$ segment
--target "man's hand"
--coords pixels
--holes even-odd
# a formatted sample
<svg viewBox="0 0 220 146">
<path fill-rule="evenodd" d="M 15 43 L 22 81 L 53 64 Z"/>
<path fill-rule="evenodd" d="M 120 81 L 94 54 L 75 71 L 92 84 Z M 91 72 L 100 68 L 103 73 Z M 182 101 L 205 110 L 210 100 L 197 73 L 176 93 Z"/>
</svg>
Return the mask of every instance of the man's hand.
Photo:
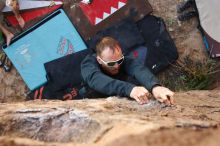
<svg viewBox="0 0 220 146">
<path fill-rule="evenodd" d="M 153 88 L 152 91 L 153 96 L 159 101 L 168 105 L 170 105 L 174 104 L 174 97 L 173 99 L 174 92 L 173 92 L 167 88 L 162 86 L 157 86 Z"/>
<path fill-rule="evenodd" d="M 137 86 L 133 88 L 130 94 L 130 97 L 135 99 L 139 104 L 144 104 L 148 102 L 148 96 L 150 95 L 147 89 L 143 87 L 139 86 Z"/>
</svg>

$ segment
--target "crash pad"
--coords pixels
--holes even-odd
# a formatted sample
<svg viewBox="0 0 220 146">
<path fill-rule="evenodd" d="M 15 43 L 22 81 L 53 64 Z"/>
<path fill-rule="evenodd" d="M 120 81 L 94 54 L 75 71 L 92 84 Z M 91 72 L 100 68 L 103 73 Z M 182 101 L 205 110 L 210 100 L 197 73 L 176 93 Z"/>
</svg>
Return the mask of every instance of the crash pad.
<svg viewBox="0 0 220 146">
<path fill-rule="evenodd" d="M 84 39 L 85 40 L 87 40 L 94 36 L 98 31 L 105 29 L 117 23 L 123 19 L 130 17 L 136 21 L 140 20 L 141 19 L 152 12 L 152 8 L 148 0 L 95 0 L 91 0 L 91 4 L 87 4 L 87 6 L 80 1 L 82 0 L 75 0 L 73 1 L 67 1 L 64 5 L 64 10 L 67 11 L 71 20 L 75 25 Z M 95 23 L 96 18 L 98 19 L 97 24 Z M 86 9 L 82 8 L 82 5 L 87 8 Z M 95 8 L 90 9 L 91 6 Z M 100 21 L 98 20 L 103 19 Z"/>
<path fill-rule="evenodd" d="M 22 17 L 26 23 L 30 21 L 35 19 L 35 18 L 43 16 L 48 14 L 56 10 L 62 6 L 63 5 L 53 5 L 55 6 L 41 8 L 29 10 L 28 11 L 24 11 L 20 13 Z M 13 26 L 17 26 L 18 24 L 18 22 L 14 15 L 13 14 L 11 15 L 6 16 L 6 18 L 11 25 Z"/>
<path fill-rule="evenodd" d="M 83 41 L 79 34 L 63 10 L 59 9 L 26 31 L 19 35 L 13 39 L 10 46 L 3 45 L 3 49 L 4 51 L 12 62 L 15 67 L 18 71 L 30 90 L 33 90 L 47 82 L 46 74 L 44 64 L 45 63 L 64 56 L 82 50 L 86 49 L 86 46 Z"/>
</svg>

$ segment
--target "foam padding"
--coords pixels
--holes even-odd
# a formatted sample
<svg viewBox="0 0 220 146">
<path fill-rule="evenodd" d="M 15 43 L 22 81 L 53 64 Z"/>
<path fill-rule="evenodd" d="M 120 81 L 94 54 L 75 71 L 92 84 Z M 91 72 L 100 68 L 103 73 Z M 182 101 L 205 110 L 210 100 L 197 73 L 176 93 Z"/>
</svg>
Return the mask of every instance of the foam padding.
<svg viewBox="0 0 220 146">
<path fill-rule="evenodd" d="M 53 5 L 55 6 L 40 8 L 31 10 L 22 12 L 20 13 L 22 17 L 26 23 L 38 17 L 44 16 L 45 15 L 51 13 L 61 7 L 63 5 Z M 18 22 L 14 15 L 8 15 L 10 16 L 6 16 L 6 18 L 11 25 L 13 26 L 17 26 L 18 24 Z"/>
<path fill-rule="evenodd" d="M 152 12 L 152 8 L 148 0 L 93 0 L 91 4 L 87 5 L 82 3 L 81 0 L 71 0 L 65 2 L 63 7 L 68 13 L 71 20 L 75 25 L 84 39 L 85 40 L 87 40 L 94 36 L 98 31 L 105 29 L 112 26 L 116 24 L 123 19 L 130 17 L 136 21 L 140 20 L 145 16 L 151 13 Z"/>
<path fill-rule="evenodd" d="M 86 46 L 79 34 L 66 15 L 63 10 L 58 10 L 53 13 L 34 26 L 29 29 L 13 39 L 11 44 L 8 48 L 6 45 L 3 45 L 3 49 L 18 71 L 31 91 L 46 83 L 47 81 L 46 76 L 46 72 L 44 67 L 44 63 L 48 62 L 66 55 L 86 49 Z"/>
<path fill-rule="evenodd" d="M 114 13 L 121 8 L 126 5 L 127 1 L 128 0 L 97 0 L 93 0 L 91 4 L 86 4 L 81 2 L 80 5 L 81 8 L 83 12 L 89 20 L 91 24 L 95 25 L 99 23 Z"/>
</svg>

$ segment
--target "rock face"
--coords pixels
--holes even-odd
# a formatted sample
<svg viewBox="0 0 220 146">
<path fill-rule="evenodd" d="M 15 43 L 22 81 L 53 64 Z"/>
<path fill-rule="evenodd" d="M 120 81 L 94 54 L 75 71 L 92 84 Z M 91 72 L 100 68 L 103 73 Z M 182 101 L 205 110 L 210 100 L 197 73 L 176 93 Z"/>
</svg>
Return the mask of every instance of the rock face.
<svg viewBox="0 0 220 146">
<path fill-rule="evenodd" d="M 123 146 L 132 146 L 136 145 L 141 146 L 161 145 L 186 146 L 192 145 L 203 146 L 215 146 L 219 145 L 220 126 L 220 91 L 215 91 L 194 91 L 183 93 L 177 93 L 175 97 L 176 101 L 176 105 L 169 107 L 159 103 L 151 98 L 149 103 L 144 105 L 140 105 L 134 101 L 125 99 L 121 99 L 114 97 L 110 97 L 106 99 L 67 101 L 34 101 L 14 103 L 0 104 L 0 146 L 48 146 L 77 145 L 82 146 L 99 145 L 108 146 L 112 145 Z"/>
</svg>

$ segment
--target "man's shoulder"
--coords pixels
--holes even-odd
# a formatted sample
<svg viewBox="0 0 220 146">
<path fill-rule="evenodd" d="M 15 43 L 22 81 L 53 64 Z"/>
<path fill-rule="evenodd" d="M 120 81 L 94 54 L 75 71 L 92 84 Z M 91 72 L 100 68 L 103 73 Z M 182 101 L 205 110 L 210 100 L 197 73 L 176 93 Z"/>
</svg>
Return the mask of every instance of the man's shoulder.
<svg viewBox="0 0 220 146">
<path fill-rule="evenodd" d="M 92 54 L 88 54 L 84 59 L 84 60 L 89 59 L 96 59 L 96 54 L 94 53 L 90 53 Z"/>
<path fill-rule="evenodd" d="M 90 54 L 88 55 L 87 55 L 81 63 L 81 71 L 82 75 L 88 75 L 94 72 L 95 71 L 99 70 L 99 67 L 98 62 L 96 58 L 96 54 Z"/>
<path fill-rule="evenodd" d="M 124 62 L 127 64 L 129 64 L 134 61 L 136 60 L 132 57 L 130 56 L 125 56 L 124 58 Z"/>
<path fill-rule="evenodd" d="M 89 54 L 83 59 L 82 63 L 88 63 L 86 62 L 91 63 L 96 63 L 97 62 L 96 59 L 96 54 L 94 53 L 90 54 Z"/>
<path fill-rule="evenodd" d="M 125 60 L 134 60 L 134 58 L 132 56 L 126 55 L 124 56 Z"/>
</svg>

